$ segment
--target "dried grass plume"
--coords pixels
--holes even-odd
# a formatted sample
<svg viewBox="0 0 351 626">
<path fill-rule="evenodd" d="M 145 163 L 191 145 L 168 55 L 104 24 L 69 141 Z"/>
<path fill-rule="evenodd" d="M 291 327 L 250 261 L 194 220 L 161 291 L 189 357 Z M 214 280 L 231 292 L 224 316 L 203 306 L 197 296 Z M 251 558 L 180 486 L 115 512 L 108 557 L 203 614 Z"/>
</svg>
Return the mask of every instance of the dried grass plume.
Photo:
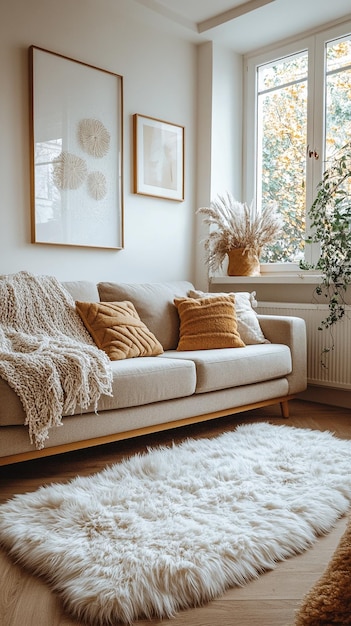
<svg viewBox="0 0 351 626">
<path fill-rule="evenodd" d="M 221 268 L 227 253 L 233 249 L 253 250 L 259 255 L 262 248 L 276 239 L 282 229 L 282 221 L 275 208 L 269 205 L 259 211 L 253 201 L 250 205 L 236 201 L 229 191 L 222 195 L 220 194 L 211 202 L 209 207 L 200 207 L 197 212 L 204 215 L 204 222 L 210 226 L 210 232 L 204 242 L 207 263 L 210 270 L 215 271 Z"/>
</svg>

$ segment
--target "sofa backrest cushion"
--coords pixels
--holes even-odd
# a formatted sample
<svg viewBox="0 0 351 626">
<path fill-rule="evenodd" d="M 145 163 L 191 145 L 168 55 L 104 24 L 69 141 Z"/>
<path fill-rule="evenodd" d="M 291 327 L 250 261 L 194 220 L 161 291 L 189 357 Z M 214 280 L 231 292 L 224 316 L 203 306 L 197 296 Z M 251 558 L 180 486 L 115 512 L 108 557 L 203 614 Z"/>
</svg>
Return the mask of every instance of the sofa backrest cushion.
<svg viewBox="0 0 351 626">
<path fill-rule="evenodd" d="M 100 301 L 99 294 L 96 283 L 89 281 L 80 280 L 78 281 L 74 281 L 62 282 L 62 284 L 67 290 L 71 295 L 75 301 L 98 302 Z"/>
<path fill-rule="evenodd" d="M 129 301 L 133 303 L 141 319 L 162 345 L 164 350 L 175 350 L 178 344 L 180 323 L 177 309 L 174 303 L 174 298 L 179 297 L 186 297 L 189 290 L 195 288 L 189 281 L 169 281 L 171 282 L 153 283 L 123 283 L 101 282 L 97 285 L 101 302 L 108 302 Z"/>
</svg>

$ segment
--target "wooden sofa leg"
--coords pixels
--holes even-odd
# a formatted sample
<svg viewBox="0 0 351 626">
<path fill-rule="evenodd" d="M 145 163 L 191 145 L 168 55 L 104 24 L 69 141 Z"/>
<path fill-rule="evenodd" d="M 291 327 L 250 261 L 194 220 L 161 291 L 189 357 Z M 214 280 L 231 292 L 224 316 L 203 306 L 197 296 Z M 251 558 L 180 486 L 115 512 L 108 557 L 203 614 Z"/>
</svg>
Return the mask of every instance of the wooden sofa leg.
<svg viewBox="0 0 351 626">
<path fill-rule="evenodd" d="M 280 404 L 281 410 L 281 414 L 283 418 L 289 418 L 289 404 L 287 400 L 285 401 L 281 401 Z"/>
</svg>

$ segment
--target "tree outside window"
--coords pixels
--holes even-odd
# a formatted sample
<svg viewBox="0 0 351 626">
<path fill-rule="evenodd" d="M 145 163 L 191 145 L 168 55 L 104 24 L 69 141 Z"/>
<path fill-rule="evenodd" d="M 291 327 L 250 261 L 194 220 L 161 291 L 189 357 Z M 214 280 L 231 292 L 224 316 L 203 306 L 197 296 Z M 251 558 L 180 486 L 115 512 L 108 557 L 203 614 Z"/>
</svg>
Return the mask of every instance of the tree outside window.
<svg viewBox="0 0 351 626">
<path fill-rule="evenodd" d="M 254 177 L 256 181 L 256 202 L 262 208 L 274 202 L 284 221 L 284 228 L 280 239 L 262 253 L 261 263 L 298 263 L 305 256 L 305 239 L 308 234 L 308 221 L 306 217 L 309 199 L 313 198 L 319 180 L 308 175 L 308 168 L 312 168 L 314 161 L 319 160 L 318 176 L 327 167 L 327 163 L 340 148 L 351 140 L 351 33 L 324 42 L 322 59 L 310 59 L 314 53 L 314 45 L 268 62 L 255 64 L 256 97 L 255 120 L 256 127 L 255 168 Z M 316 81 L 309 68 L 317 67 L 319 62 L 323 64 L 323 84 L 311 87 Z M 314 118 L 318 118 L 316 111 L 323 104 L 322 128 L 318 129 Z M 315 145 L 321 146 L 320 154 Z"/>
</svg>

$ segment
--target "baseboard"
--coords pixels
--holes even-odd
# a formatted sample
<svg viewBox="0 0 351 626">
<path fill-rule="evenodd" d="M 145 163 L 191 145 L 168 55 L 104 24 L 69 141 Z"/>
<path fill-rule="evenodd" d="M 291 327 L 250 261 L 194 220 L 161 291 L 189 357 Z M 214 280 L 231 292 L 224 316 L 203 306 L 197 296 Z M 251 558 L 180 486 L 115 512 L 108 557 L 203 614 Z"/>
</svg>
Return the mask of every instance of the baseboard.
<svg viewBox="0 0 351 626">
<path fill-rule="evenodd" d="M 323 387 L 315 385 L 309 385 L 307 390 L 297 395 L 297 398 L 307 401 L 311 401 L 334 406 L 351 409 L 351 395 L 350 391 L 328 387 Z"/>
</svg>

